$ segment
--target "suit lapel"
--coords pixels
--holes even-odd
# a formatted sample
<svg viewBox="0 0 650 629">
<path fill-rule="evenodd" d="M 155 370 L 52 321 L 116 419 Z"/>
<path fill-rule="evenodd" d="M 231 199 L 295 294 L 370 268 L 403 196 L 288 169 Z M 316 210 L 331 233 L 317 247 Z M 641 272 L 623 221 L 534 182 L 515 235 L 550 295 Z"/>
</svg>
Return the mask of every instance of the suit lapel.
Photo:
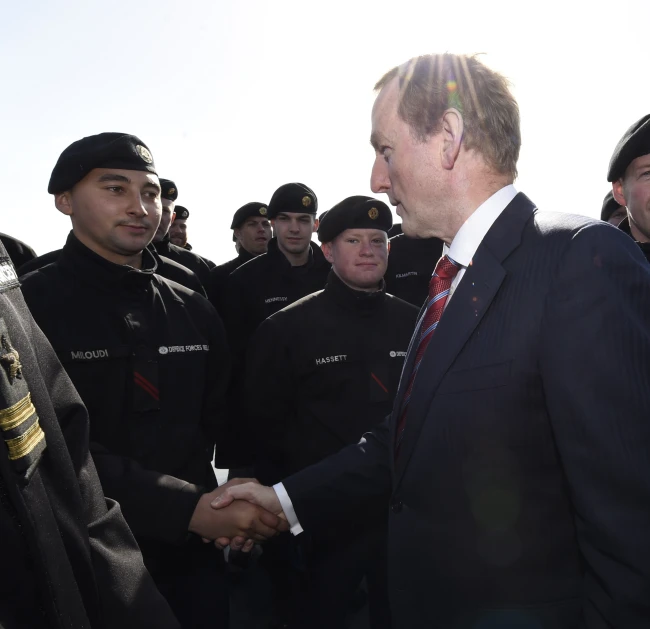
<svg viewBox="0 0 650 629">
<path fill-rule="evenodd" d="M 535 209 L 531 201 L 520 192 L 501 214 L 487 233 L 452 297 L 428 346 L 413 387 L 402 445 L 395 472 L 397 482 L 401 478 L 411 456 L 438 385 L 480 322 L 496 295 L 506 275 L 502 262 L 520 243 L 523 228 Z M 392 434 L 393 440 L 397 413 L 401 405 L 404 386 L 413 363 L 416 346 L 412 341 L 393 411 Z"/>
</svg>

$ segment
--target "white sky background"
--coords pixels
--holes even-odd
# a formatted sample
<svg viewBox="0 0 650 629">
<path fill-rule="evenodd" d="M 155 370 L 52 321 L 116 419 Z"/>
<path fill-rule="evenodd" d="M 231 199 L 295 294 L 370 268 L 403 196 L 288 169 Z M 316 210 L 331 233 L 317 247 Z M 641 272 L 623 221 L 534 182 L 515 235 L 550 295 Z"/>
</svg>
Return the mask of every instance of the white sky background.
<svg viewBox="0 0 650 629">
<path fill-rule="evenodd" d="M 180 191 L 178 203 L 190 209 L 189 234 L 195 251 L 221 263 L 234 256 L 229 227 L 233 212 L 247 201 L 267 201 L 280 184 L 298 180 L 315 189 L 321 212 L 352 194 L 368 194 L 373 153 L 368 142 L 374 83 L 384 72 L 412 56 L 429 52 L 485 52 L 485 61 L 510 79 L 521 110 L 523 143 L 517 185 L 541 208 L 598 216 L 605 191 L 607 166 L 614 146 L 627 127 L 650 110 L 650 45 L 648 35 L 650 0 L 479 1 L 333 0 L 317 3 L 306 0 L 212 0 L 118 0 L 99 2 L 84 0 L 3 0 L 0 4 L 0 187 L 2 198 L 0 229 L 29 243 L 39 254 L 63 246 L 70 220 L 57 212 L 46 190 L 52 168 L 64 147 L 82 137 L 107 130 L 137 134 L 151 148 L 160 176 L 174 179 Z"/>
</svg>

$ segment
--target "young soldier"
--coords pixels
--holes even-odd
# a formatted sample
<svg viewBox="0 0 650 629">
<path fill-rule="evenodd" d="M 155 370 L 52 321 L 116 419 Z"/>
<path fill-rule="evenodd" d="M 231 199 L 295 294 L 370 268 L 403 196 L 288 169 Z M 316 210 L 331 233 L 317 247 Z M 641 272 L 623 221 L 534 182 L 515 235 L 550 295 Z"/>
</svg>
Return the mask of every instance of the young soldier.
<svg viewBox="0 0 650 629">
<path fill-rule="evenodd" d="M 392 224 L 391 212 L 383 202 L 364 196 L 352 196 L 329 210 L 317 229 L 323 252 L 332 267 L 324 290 L 312 294 L 277 312 L 260 325 L 250 344 L 247 362 L 247 396 L 252 424 L 249 433 L 255 444 L 255 472 L 262 482 L 272 484 L 357 441 L 390 413 L 418 312 L 416 307 L 386 293 L 384 280 L 389 250 L 387 233 Z M 308 577 L 301 592 L 298 627 L 337 629 L 344 627 L 346 614 L 356 589 L 365 573 L 370 586 L 372 627 L 390 627 L 383 560 L 385 545 L 385 517 L 380 513 L 369 514 L 365 523 L 355 528 L 345 538 L 309 540 Z"/>
<path fill-rule="evenodd" d="M 24 294 L 34 316 L 58 354 L 89 411 L 94 458 L 106 494 L 120 502 L 126 518 L 141 547 L 147 567 L 184 627 L 226 627 L 227 603 L 219 555 L 213 545 L 204 545 L 201 540 L 220 538 L 226 529 L 255 531 L 258 539 L 272 535 L 280 522 L 261 511 L 236 510 L 219 522 L 209 515 L 209 499 L 217 483 L 210 463 L 223 417 L 223 396 L 229 375 L 229 356 L 221 321 L 209 302 L 198 294 L 156 275 L 156 260 L 146 248 L 157 229 L 161 215 L 160 187 L 151 153 L 140 139 L 126 134 L 106 133 L 73 142 L 61 155 L 53 171 L 48 188 L 59 211 L 71 217 L 73 229 L 57 261 L 24 277 Z"/>
</svg>

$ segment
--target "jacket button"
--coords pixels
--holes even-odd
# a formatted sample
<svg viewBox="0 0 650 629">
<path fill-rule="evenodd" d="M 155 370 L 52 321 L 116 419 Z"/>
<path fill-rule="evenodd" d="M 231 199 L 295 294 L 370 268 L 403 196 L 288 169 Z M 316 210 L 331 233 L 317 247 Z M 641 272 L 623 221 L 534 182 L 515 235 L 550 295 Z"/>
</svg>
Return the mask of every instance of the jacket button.
<svg viewBox="0 0 650 629">
<path fill-rule="evenodd" d="M 397 514 L 401 512 L 403 507 L 403 503 L 400 501 L 397 500 L 393 501 L 391 505 L 391 509 L 393 513 Z"/>
</svg>

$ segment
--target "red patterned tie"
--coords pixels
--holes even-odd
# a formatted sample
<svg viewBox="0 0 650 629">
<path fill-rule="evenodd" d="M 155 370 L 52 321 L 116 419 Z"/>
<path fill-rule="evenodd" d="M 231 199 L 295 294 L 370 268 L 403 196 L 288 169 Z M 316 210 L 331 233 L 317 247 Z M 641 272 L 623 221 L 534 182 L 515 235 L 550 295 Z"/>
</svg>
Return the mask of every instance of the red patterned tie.
<svg viewBox="0 0 650 629">
<path fill-rule="evenodd" d="M 403 437 L 409 403 L 415 379 L 427 347 L 439 322 L 449 295 L 452 283 L 461 267 L 446 255 L 438 261 L 429 285 L 429 296 L 426 310 L 420 328 L 420 338 L 408 385 L 403 399 L 401 412 L 398 422 L 396 433 L 395 458 L 397 459 Z"/>
</svg>

